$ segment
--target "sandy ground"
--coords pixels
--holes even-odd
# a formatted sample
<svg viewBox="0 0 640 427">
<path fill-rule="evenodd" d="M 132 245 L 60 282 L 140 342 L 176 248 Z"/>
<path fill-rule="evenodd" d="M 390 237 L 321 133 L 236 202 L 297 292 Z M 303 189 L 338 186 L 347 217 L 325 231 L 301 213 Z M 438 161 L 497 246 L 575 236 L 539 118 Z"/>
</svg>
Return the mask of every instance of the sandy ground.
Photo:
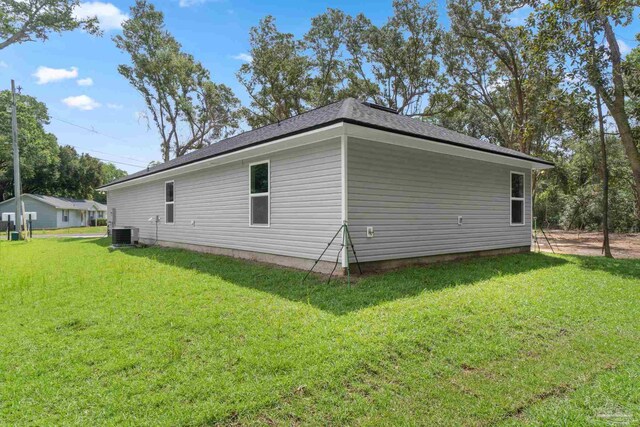
<svg viewBox="0 0 640 427">
<path fill-rule="evenodd" d="M 597 256 L 602 256 L 602 245 L 603 240 L 601 232 L 586 232 L 555 230 L 544 230 L 556 253 Z M 640 258 L 640 234 L 624 234 L 612 233 L 610 236 L 610 244 L 613 256 L 616 258 Z M 538 241 L 540 245 L 540 249 L 545 252 L 551 252 L 549 245 L 542 234 L 538 231 Z"/>
</svg>

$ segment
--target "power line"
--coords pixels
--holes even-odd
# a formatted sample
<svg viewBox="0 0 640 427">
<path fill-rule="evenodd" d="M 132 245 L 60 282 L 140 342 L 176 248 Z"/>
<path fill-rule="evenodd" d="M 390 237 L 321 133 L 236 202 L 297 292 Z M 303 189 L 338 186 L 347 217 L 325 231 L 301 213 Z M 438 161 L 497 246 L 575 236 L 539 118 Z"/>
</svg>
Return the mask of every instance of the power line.
<svg viewBox="0 0 640 427">
<path fill-rule="evenodd" d="M 145 169 L 147 167 L 145 166 L 135 165 L 133 164 L 122 162 L 94 157 L 96 159 L 105 162 L 114 163 L 129 166 L 136 167 L 141 169 Z"/>
<path fill-rule="evenodd" d="M 98 131 L 92 128 L 85 127 L 56 117 L 50 116 L 49 117 L 53 119 L 67 124 L 87 131 L 93 133 L 109 138 L 115 140 L 129 144 L 130 142 L 123 139 L 105 134 Z"/>
<path fill-rule="evenodd" d="M 115 157 L 117 157 L 137 162 L 141 164 L 141 167 L 146 167 L 146 166 L 143 161 L 130 157 L 117 155 L 92 149 L 82 147 L 71 144 L 65 144 L 63 145 L 68 145 L 80 150 L 88 151 L 105 155 Z"/>
<path fill-rule="evenodd" d="M 130 142 L 123 139 L 102 133 L 92 128 L 85 127 L 69 121 L 52 116 L 48 116 L 53 119 L 67 124 L 87 131 L 96 134 L 115 140 L 129 144 Z M 108 156 L 117 157 L 141 163 L 141 165 L 133 165 L 128 163 L 122 162 L 117 162 L 113 161 L 114 163 L 118 163 L 130 166 L 145 168 L 144 162 L 134 158 L 125 156 L 117 155 L 97 150 L 84 148 L 71 144 L 66 144 L 74 147 L 81 150 L 91 151 Z M 100 159 L 100 160 L 109 161 L 109 160 Z"/>
</svg>

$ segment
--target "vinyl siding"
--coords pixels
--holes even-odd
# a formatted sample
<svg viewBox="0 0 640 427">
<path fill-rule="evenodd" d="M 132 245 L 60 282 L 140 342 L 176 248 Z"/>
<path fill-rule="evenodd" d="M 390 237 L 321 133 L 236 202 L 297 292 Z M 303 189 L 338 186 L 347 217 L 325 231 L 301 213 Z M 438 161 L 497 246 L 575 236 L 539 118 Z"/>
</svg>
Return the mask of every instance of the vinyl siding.
<svg viewBox="0 0 640 427">
<path fill-rule="evenodd" d="M 350 138 L 348 142 L 348 212 L 351 235 L 360 261 L 376 261 L 522 246 L 530 245 L 530 170 L 379 143 Z M 525 226 L 510 226 L 510 171 L 525 173 Z M 366 238 L 366 226 L 374 226 L 374 238 Z M 463 226 L 457 224 L 459 215 L 463 215 Z"/>
<path fill-rule="evenodd" d="M 57 209 L 57 216 L 58 228 L 63 228 L 78 227 L 86 225 L 81 219 L 81 212 L 83 211 L 71 209 L 70 208 L 68 222 L 62 222 L 63 214 L 63 209 Z M 86 212 L 85 215 L 86 218 Z"/>
<path fill-rule="evenodd" d="M 158 224 L 158 240 L 234 249 L 313 259 L 319 256 L 341 224 L 341 156 L 339 139 L 334 139 L 297 148 L 180 175 L 170 178 L 108 191 L 108 210 L 116 208 L 116 226 L 132 226 L 140 228 L 140 239 L 155 240 L 155 224 L 148 220 L 158 214 L 162 220 Z M 250 227 L 249 164 L 270 159 L 270 227 Z M 168 180 L 174 180 L 175 202 L 173 224 L 165 224 L 164 183 Z M 339 245 L 335 244 L 327 251 L 324 260 L 335 260 Z"/>
<path fill-rule="evenodd" d="M 40 229 L 57 228 L 57 216 L 56 208 L 50 205 L 26 196 L 21 199 L 24 203 L 26 212 L 37 212 L 38 220 L 33 221 L 33 229 Z M 0 203 L 0 214 L 6 212 L 15 212 L 15 204 L 14 200 L 8 200 Z"/>
</svg>

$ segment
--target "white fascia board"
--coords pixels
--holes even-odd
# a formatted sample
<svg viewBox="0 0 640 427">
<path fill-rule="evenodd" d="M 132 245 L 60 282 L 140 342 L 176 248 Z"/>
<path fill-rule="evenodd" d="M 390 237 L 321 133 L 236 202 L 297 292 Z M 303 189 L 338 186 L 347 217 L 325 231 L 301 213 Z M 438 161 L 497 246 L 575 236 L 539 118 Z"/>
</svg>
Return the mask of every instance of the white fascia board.
<svg viewBox="0 0 640 427">
<path fill-rule="evenodd" d="M 393 132 L 370 128 L 354 124 L 345 123 L 345 131 L 346 135 L 362 139 L 422 150 L 494 163 L 529 169 L 548 169 L 553 168 L 553 166 L 525 159 L 520 159 L 499 154 L 481 151 L 475 149 L 462 147 L 422 138 L 398 134 Z"/>
<path fill-rule="evenodd" d="M 159 180 L 166 180 L 171 177 L 233 162 L 271 154 L 276 152 L 340 137 L 343 133 L 343 123 L 338 123 L 333 125 L 317 129 L 258 145 L 249 147 L 236 151 L 210 158 L 205 159 L 170 169 L 127 181 L 103 187 L 101 191 L 106 191 L 133 186 L 143 183 Z"/>
</svg>

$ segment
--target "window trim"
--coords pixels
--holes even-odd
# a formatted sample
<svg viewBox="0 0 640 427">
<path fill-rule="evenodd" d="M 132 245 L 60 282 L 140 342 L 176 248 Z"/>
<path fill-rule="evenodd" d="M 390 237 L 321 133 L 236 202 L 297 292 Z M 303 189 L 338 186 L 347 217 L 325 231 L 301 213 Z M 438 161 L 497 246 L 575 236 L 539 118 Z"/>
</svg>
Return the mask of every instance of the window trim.
<svg viewBox="0 0 640 427">
<path fill-rule="evenodd" d="M 61 218 L 61 222 L 66 223 L 70 222 L 69 221 L 70 214 L 69 209 L 63 209 L 62 212 Z M 66 216 L 65 214 L 66 211 Z"/>
<path fill-rule="evenodd" d="M 166 225 L 170 225 L 175 224 L 175 202 L 176 196 L 175 185 L 175 181 L 173 180 L 168 180 L 170 181 L 165 181 L 163 190 L 164 190 L 165 201 L 164 205 L 165 207 L 164 218 L 165 216 L 164 224 Z M 167 202 L 167 185 L 168 183 L 172 183 L 173 191 L 173 201 L 169 202 Z M 173 215 L 172 222 L 168 222 L 167 219 L 167 205 L 170 205 L 169 204 L 173 205 Z"/>
<path fill-rule="evenodd" d="M 522 226 L 526 225 L 526 217 L 525 210 L 526 204 L 525 199 L 526 193 L 525 189 L 526 181 L 525 174 L 522 172 L 514 171 L 510 171 L 509 180 L 510 185 L 509 196 L 509 208 L 510 226 Z M 522 223 L 513 223 L 513 213 L 512 202 L 515 201 L 522 201 Z M 514 175 L 518 175 L 522 176 L 522 191 L 523 197 L 513 197 L 513 183 L 512 176 Z"/>
<path fill-rule="evenodd" d="M 270 159 L 266 159 L 258 162 L 253 162 L 248 165 L 248 172 L 249 180 L 248 178 L 249 196 L 249 227 L 256 228 L 270 228 L 271 222 L 271 172 Z M 251 171 L 251 167 L 262 164 L 267 164 L 268 168 L 268 189 L 266 193 L 252 193 L 251 190 L 252 184 Z M 267 216 L 267 224 L 253 224 L 252 219 L 252 201 L 253 197 L 265 196 L 266 195 L 268 199 Z"/>
</svg>

